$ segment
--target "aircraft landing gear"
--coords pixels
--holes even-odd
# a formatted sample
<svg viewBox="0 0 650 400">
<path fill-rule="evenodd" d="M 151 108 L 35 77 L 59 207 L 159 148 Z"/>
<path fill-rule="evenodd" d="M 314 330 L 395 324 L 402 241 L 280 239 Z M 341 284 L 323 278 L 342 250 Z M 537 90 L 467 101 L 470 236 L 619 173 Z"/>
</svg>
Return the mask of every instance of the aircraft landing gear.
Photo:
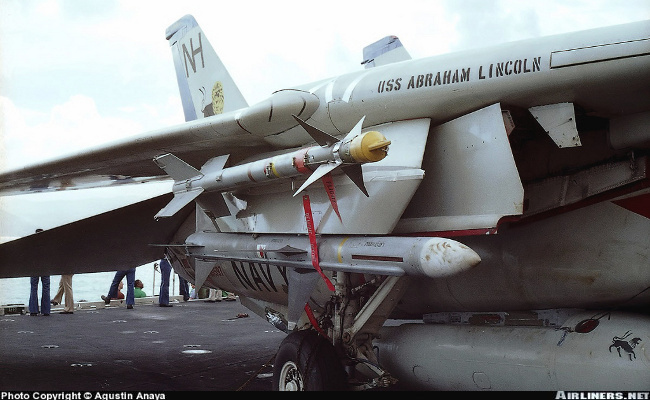
<svg viewBox="0 0 650 400">
<path fill-rule="evenodd" d="M 275 359 L 273 370 L 273 389 L 281 391 L 312 391 L 345 390 L 347 384 L 346 375 L 332 344 L 312 330 L 303 330 L 290 333 L 281 343 Z"/>
</svg>

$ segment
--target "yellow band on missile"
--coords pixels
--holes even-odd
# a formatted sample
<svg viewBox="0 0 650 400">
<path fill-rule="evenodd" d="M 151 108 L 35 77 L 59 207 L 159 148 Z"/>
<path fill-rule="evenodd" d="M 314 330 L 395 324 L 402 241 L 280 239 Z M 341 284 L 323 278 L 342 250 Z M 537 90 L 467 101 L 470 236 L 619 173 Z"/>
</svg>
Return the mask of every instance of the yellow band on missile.
<svg viewBox="0 0 650 400">
<path fill-rule="evenodd" d="M 337 259 L 339 263 L 343 263 L 342 254 L 342 248 L 344 244 L 349 238 L 350 237 L 345 237 L 339 244 L 337 251 Z"/>
<path fill-rule="evenodd" d="M 386 139 L 384 135 L 377 131 L 370 131 L 356 137 L 350 144 L 350 155 L 358 162 L 374 162 L 379 161 L 386 157 L 388 148 L 391 143 L 390 141 Z"/>
<path fill-rule="evenodd" d="M 275 163 L 271 162 L 270 164 L 271 170 L 274 176 L 278 178 L 282 177 L 281 176 L 278 172 L 275 167 Z"/>
</svg>

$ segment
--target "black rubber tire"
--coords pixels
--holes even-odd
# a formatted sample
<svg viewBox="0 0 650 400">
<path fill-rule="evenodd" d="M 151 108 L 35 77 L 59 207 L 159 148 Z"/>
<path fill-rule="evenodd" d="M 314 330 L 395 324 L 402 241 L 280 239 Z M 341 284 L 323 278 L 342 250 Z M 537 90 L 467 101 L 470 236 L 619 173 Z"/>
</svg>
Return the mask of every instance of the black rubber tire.
<svg viewBox="0 0 650 400">
<path fill-rule="evenodd" d="M 273 390 L 278 391 L 290 390 L 321 391 L 347 390 L 347 378 L 344 370 L 331 343 L 314 331 L 310 330 L 301 330 L 289 334 L 281 343 L 275 358 L 273 369 Z M 297 368 L 298 375 L 296 380 L 286 377 L 288 369 L 293 371 L 289 374 L 295 374 Z M 282 378 L 286 381 L 281 383 Z"/>
</svg>

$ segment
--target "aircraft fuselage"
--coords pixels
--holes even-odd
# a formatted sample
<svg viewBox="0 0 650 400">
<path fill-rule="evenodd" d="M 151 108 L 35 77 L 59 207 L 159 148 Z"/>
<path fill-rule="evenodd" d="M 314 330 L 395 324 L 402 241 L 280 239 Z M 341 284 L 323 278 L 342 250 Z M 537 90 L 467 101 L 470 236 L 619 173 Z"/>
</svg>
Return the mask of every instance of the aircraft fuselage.
<svg viewBox="0 0 650 400">
<path fill-rule="evenodd" d="M 430 117 L 434 124 L 445 122 L 492 104 L 498 103 L 525 108 L 541 105 L 568 102 L 578 104 L 588 111 L 597 110 L 599 116 L 612 117 L 643 112 L 650 109 L 650 98 L 646 95 L 650 89 L 650 78 L 647 74 L 650 28 L 643 22 L 624 27 L 613 27 L 561 36 L 534 39 L 501 45 L 485 50 L 474 50 L 397 63 L 348 74 L 291 89 L 312 92 L 318 97 L 320 105 L 310 117 L 313 124 L 332 134 L 348 132 L 364 114 L 366 127 L 391 121 Z M 276 111 L 272 118 L 287 119 L 286 132 L 280 133 L 281 129 L 269 130 L 250 128 L 255 133 L 264 131 L 272 143 L 290 145 L 297 130 L 288 128 L 296 125 L 290 121 L 291 115 L 282 115 Z M 630 87 L 637 94 L 630 95 Z"/>
</svg>

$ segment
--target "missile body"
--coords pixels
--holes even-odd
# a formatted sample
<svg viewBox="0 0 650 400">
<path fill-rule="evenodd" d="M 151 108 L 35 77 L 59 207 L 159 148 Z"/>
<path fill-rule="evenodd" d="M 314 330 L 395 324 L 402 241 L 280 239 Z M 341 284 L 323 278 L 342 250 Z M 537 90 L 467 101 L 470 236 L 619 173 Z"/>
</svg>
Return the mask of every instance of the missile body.
<svg viewBox="0 0 650 400">
<path fill-rule="evenodd" d="M 347 272 L 366 275 L 403 276 L 418 278 L 443 278 L 463 272 L 477 265 L 481 260 L 479 255 L 466 245 L 447 238 L 433 237 L 347 236 L 323 235 L 315 243 L 309 235 L 269 234 L 256 235 L 199 231 L 188 236 L 184 244 L 172 248 L 174 269 L 182 276 L 194 282 L 196 286 L 218 287 L 223 290 L 237 292 L 240 296 L 289 307 L 285 316 L 290 323 L 295 323 L 302 313 L 305 304 L 309 297 L 332 296 L 330 291 L 314 293 L 318 281 L 329 283 L 336 273 Z M 314 257 L 318 259 L 315 266 Z"/>
<path fill-rule="evenodd" d="M 480 262 L 480 256 L 468 246 L 448 238 L 432 237 L 389 237 L 323 236 L 318 239 L 318 251 L 320 267 L 324 270 L 333 270 L 350 272 L 399 276 L 404 275 L 437 278 L 447 277 L 472 268 Z M 204 260 L 227 261 L 226 266 L 231 261 L 259 264 L 259 263 L 303 269 L 313 269 L 310 253 L 311 246 L 308 236 L 282 235 L 253 235 L 231 233 L 197 232 L 188 237 L 186 243 L 191 246 L 191 256 Z"/>
<path fill-rule="evenodd" d="M 382 134 L 376 131 L 361 133 L 362 119 L 352 131 L 341 141 L 308 125 L 296 117 L 297 121 L 302 124 L 320 145 L 310 147 L 236 166 L 224 168 L 228 155 L 218 156 L 208 161 L 198 170 L 171 154 L 165 154 L 154 158 L 154 162 L 176 181 L 173 186 L 174 199 L 156 215 L 156 219 L 173 215 L 184 206 L 205 192 L 223 192 L 230 191 L 280 178 L 288 178 L 308 174 L 312 174 L 295 194 L 297 194 L 314 181 L 341 165 L 344 172 L 366 193 L 360 167 L 363 163 L 379 161 L 385 157 L 390 143 Z"/>
<path fill-rule="evenodd" d="M 322 164 L 334 163 L 338 160 L 348 164 L 371 162 L 364 155 L 363 151 L 352 152 L 351 148 L 360 146 L 354 141 L 349 143 L 343 144 L 337 149 L 333 146 L 327 147 L 315 146 L 276 156 L 240 165 L 227 168 L 212 170 L 208 168 L 202 168 L 199 175 L 183 181 L 177 181 L 174 185 L 174 192 L 189 191 L 201 188 L 206 191 L 224 191 L 233 190 L 251 184 L 261 183 L 278 178 L 287 178 L 312 173 Z M 358 142 L 362 142 L 364 138 L 382 135 L 375 131 L 370 131 L 356 138 Z"/>
</svg>

